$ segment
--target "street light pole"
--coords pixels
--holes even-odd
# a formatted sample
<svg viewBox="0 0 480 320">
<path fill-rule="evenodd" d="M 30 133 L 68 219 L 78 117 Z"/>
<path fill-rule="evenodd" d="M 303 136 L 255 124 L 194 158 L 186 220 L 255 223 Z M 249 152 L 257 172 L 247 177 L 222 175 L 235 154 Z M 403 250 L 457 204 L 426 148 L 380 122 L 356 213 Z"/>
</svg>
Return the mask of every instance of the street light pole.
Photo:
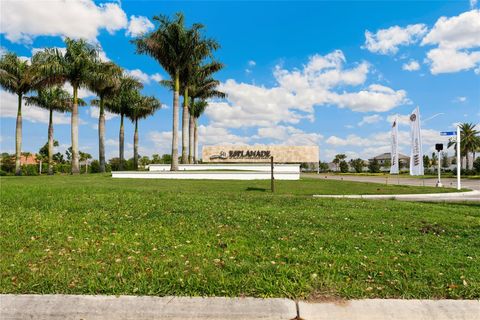
<svg viewBox="0 0 480 320">
<path fill-rule="evenodd" d="M 441 167 L 440 162 L 441 164 L 440 157 L 440 151 L 437 151 L 438 157 L 437 155 L 438 161 L 437 159 L 438 165 L 438 178 L 437 182 L 436 187 L 443 187 L 442 183 L 441 182 Z"/>
</svg>

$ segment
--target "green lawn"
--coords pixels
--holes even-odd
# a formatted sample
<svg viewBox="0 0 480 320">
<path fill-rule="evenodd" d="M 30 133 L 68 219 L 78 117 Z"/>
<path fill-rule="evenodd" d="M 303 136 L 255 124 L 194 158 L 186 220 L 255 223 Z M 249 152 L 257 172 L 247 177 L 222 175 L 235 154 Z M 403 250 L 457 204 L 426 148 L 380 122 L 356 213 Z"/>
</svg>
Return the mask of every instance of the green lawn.
<svg viewBox="0 0 480 320">
<path fill-rule="evenodd" d="M 480 298 L 480 205 L 334 199 L 313 199 L 311 194 L 356 193 L 401 193 L 438 191 L 433 188 L 407 187 L 309 179 L 298 181 L 277 181 L 277 194 L 268 191 L 270 181 L 183 181 L 161 180 L 121 180 L 99 175 L 82 176 L 2 177 L 0 181 L 0 293 L 41 293 L 238 296 L 309 298 L 325 297 Z"/>
</svg>

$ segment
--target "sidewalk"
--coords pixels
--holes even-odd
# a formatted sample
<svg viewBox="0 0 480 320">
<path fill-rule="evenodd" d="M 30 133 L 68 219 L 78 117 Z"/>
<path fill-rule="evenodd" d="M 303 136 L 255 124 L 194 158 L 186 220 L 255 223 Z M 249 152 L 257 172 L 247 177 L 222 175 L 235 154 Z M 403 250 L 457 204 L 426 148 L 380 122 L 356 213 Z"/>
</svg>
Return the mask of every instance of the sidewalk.
<svg viewBox="0 0 480 320">
<path fill-rule="evenodd" d="M 26 319 L 51 320 L 55 319 L 76 320 L 98 320 L 109 319 L 124 320 L 179 319 L 185 320 L 190 319 L 232 319 L 241 320 L 264 319 L 289 320 L 294 319 L 315 320 L 451 320 L 473 320 L 480 319 L 480 300 L 386 300 L 378 299 L 315 303 L 297 302 L 287 299 L 227 298 L 218 297 L 206 298 L 172 297 L 98 296 L 64 295 L 0 295 L 0 316 L 1 320 Z"/>
<path fill-rule="evenodd" d="M 462 192 L 442 193 L 420 194 L 380 195 L 313 195 L 313 197 L 318 198 L 339 198 L 360 199 L 395 200 L 409 201 L 446 202 L 465 202 L 469 201 L 480 202 L 480 191 L 476 190 L 472 190 L 474 191 Z"/>
</svg>

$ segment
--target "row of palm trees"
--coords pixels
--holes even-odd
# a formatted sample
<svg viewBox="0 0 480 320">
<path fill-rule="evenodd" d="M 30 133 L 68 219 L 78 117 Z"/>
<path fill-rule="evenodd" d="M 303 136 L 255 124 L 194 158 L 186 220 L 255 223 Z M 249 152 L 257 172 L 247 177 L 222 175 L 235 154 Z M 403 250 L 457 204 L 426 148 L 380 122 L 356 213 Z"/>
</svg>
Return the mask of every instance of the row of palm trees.
<svg viewBox="0 0 480 320">
<path fill-rule="evenodd" d="M 104 62 L 100 60 L 97 48 L 84 41 L 65 38 L 65 51 L 54 48 L 48 48 L 36 53 L 29 61 L 21 59 L 14 53 L 6 53 L 0 59 L 0 85 L 6 90 L 18 96 L 18 108 L 16 126 L 16 175 L 21 173 L 20 161 L 22 138 L 22 101 L 49 110 L 48 141 L 49 173 L 53 173 L 53 112 L 71 112 L 71 135 L 72 161 L 71 170 L 73 174 L 79 173 L 78 124 L 78 107 L 86 103 L 78 97 L 79 88 L 87 88 L 98 96 L 90 103 L 99 107 L 98 133 L 99 139 L 99 155 L 100 171 L 105 172 L 105 110 L 120 114 L 119 145 L 120 166 L 124 161 L 124 117 L 129 118 L 134 124 L 134 166 L 138 167 L 138 121 L 151 115 L 162 106 L 156 97 L 142 95 L 140 91 L 143 87 L 140 81 L 126 74 L 122 68 L 112 62 Z M 171 170 L 178 170 L 178 131 L 179 101 L 180 91 L 183 98 L 181 163 L 195 163 L 198 145 L 198 119 L 207 106 L 206 99 L 226 96 L 215 88 L 220 83 L 211 76 L 224 66 L 213 59 L 212 52 L 219 47 L 218 43 L 202 35 L 203 25 L 195 24 L 190 28 L 185 27 L 183 14 L 176 14 L 173 20 L 166 16 L 157 16 L 153 19 L 159 23 L 158 29 L 133 40 L 137 48 L 137 52 L 147 54 L 155 58 L 170 76 L 170 80 L 164 80 L 160 83 L 173 91 L 172 161 Z M 62 88 L 67 81 L 73 87 L 72 96 Z M 36 92 L 36 95 L 24 96 L 30 92 Z"/>
</svg>

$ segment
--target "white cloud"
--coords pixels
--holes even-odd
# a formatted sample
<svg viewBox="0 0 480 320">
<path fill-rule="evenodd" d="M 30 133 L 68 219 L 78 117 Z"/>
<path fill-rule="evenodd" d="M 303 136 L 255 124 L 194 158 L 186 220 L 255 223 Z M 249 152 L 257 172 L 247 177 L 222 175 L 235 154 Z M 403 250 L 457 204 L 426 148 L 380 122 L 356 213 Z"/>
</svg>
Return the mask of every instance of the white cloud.
<svg viewBox="0 0 480 320">
<path fill-rule="evenodd" d="M 459 51 L 455 49 L 447 48 L 436 48 L 431 50 L 427 54 L 428 60 L 431 65 L 430 70 L 432 74 L 451 73 L 460 71 L 467 70 L 474 68 L 479 64 L 480 60 L 480 51 L 472 52 L 471 53 L 467 52 Z"/>
<path fill-rule="evenodd" d="M 145 84 L 149 84 L 150 82 L 150 76 L 139 69 L 136 69 L 132 70 L 126 70 L 127 74 L 137 79 L 143 83 Z"/>
<path fill-rule="evenodd" d="M 18 99 L 17 95 L 7 92 L 3 90 L 0 90 L 0 118 L 17 118 L 18 103 Z M 38 123 L 44 123 L 48 124 L 49 120 L 49 111 L 35 106 L 26 106 L 23 101 L 22 108 L 22 115 L 23 119 L 31 122 Z M 54 112 L 53 123 L 56 124 L 70 124 L 70 117 L 68 113 L 62 113 Z"/>
<path fill-rule="evenodd" d="M 163 78 L 161 74 L 157 73 L 156 73 L 152 75 L 151 74 L 150 78 L 155 81 L 157 82 L 161 82 L 159 81 L 163 80 Z"/>
<path fill-rule="evenodd" d="M 127 27 L 127 16 L 118 3 L 109 2 L 97 5 L 94 1 L 90 0 L 70 1 L 62 1 L 56 0 L 44 1 L 2 0 L 2 18 L 0 24 L 0 29 L 7 39 L 13 42 L 18 42 L 31 43 L 36 36 L 63 36 L 75 38 L 84 38 L 95 43 L 100 29 L 105 29 L 111 34 L 120 29 Z"/>
<path fill-rule="evenodd" d="M 479 1 L 475 0 L 470 0 L 470 6 L 472 9 L 476 7 L 477 6 L 477 2 Z"/>
<path fill-rule="evenodd" d="M 249 60 L 248 63 L 249 66 L 252 67 L 256 66 L 256 62 L 253 60 Z"/>
<path fill-rule="evenodd" d="M 97 119 L 99 118 L 99 113 L 100 111 L 98 107 L 95 107 L 91 106 L 93 107 L 88 107 L 87 111 L 86 111 L 88 115 L 92 118 Z M 118 116 L 118 115 L 105 110 L 105 120 L 107 121 L 112 119 Z"/>
<path fill-rule="evenodd" d="M 432 74 L 449 73 L 472 69 L 476 68 L 480 63 L 480 50 L 475 51 L 471 49 L 480 48 L 480 10 L 476 9 L 461 14 L 453 17 L 443 17 L 439 18 L 430 32 L 426 35 L 422 41 L 422 46 L 429 45 L 436 45 L 438 46 L 427 53 L 427 60 L 430 64 L 430 70 Z"/>
<path fill-rule="evenodd" d="M 371 124 L 376 123 L 382 120 L 383 118 L 383 117 L 377 114 L 373 114 L 375 115 L 368 116 L 364 116 L 360 122 L 358 124 L 359 126 L 363 126 L 365 124 Z"/>
<path fill-rule="evenodd" d="M 126 70 L 126 73 L 142 82 L 144 84 L 150 84 L 152 79 L 156 82 L 162 81 L 163 77 L 158 73 L 156 73 L 152 75 L 149 75 L 139 69 L 135 69 L 131 70 Z"/>
<path fill-rule="evenodd" d="M 393 122 L 396 118 L 399 125 L 410 125 L 410 115 L 400 115 L 396 114 L 398 115 L 389 115 L 386 119 L 386 120 L 389 124 L 393 124 Z"/>
<path fill-rule="evenodd" d="M 460 103 L 463 103 L 467 101 L 468 100 L 467 97 L 463 96 L 460 96 L 456 98 L 455 97 L 454 102 Z"/>
<path fill-rule="evenodd" d="M 85 88 L 80 88 L 78 91 L 78 97 L 83 99 L 96 96 L 96 94 L 92 92 Z M 70 95 L 73 95 L 73 88 L 69 82 L 66 82 L 63 86 L 62 88 L 67 91 Z"/>
<path fill-rule="evenodd" d="M 381 29 L 374 33 L 365 30 L 365 37 L 366 39 L 364 47 L 371 52 L 382 54 L 394 54 L 398 51 L 398 47 L 412 44 L 418 41 L 427 31 L 426 25 L 422 24 L 416 24 L 412 25 L 409 25 L 404 28 L 397 26 L 393 26 L 387 29 Z"/>
<path fill-rule="evenodd" d="M 314 133 L 307 133 L 300 129 L 290 126 L 276 126 L 274 127 L 269 127 L 259 128 L 256 135 L 252 138 L 259 139 L 270 139 L 274 140 L 276 144 L 289 145 L 318 145 L 323 138 L 322 134 Z"/>
<path fill-rule="evenodd" d="M 132 15 L 129 22 L 127 32 L 126 30 L 126 35 L 133 36 L 131 37 L 136 37 L 153 30 L 154 26 L 152 22 L 146 17 L 142 16 L 138 16 Z"/>
<path fill-rule="evenodd" d="M 415 60 L 413 60 L 411 61 L 402 65 L 402 69 L 408 71 L 415 71 L 420 69 L 420 64 Z"/>
<path fill-rule="evenodd" d="M 344 68 L 346 60 L 342 51 L 338 50 L 324 56 L 313 55 L 301 70 L 296 69 L 288 70 L 278 66 L 274 70 L 273 74 L 276 81 L 275 86 L 267 87 L 244 83 L 239 83 L 231 78 L 219 86 L 219 90 L 228 94 L 227 101 L 211 101 L 205 112 L 210 121 L 219 127 L 239 128 L 244 127 L 273 127 L 280 123 L 289 124 L 299 123 L 303 119 L 314 121 L 314 106 L 334 105 L 340 108 L 348 108 L 354 111 L 365 112 L 370 111 L 383 112 L 409 102 L 404 90 L 395 90 L 379 84 L 372 84 L 360 90 L 346 91 L 346 86 L 354 87 L 362 85 L 366 82 L 369 69 L 369 63 L 362 62 L 349 69 Z M 337 92 L 340 87 L 343 92 Z"/>
</svg>

